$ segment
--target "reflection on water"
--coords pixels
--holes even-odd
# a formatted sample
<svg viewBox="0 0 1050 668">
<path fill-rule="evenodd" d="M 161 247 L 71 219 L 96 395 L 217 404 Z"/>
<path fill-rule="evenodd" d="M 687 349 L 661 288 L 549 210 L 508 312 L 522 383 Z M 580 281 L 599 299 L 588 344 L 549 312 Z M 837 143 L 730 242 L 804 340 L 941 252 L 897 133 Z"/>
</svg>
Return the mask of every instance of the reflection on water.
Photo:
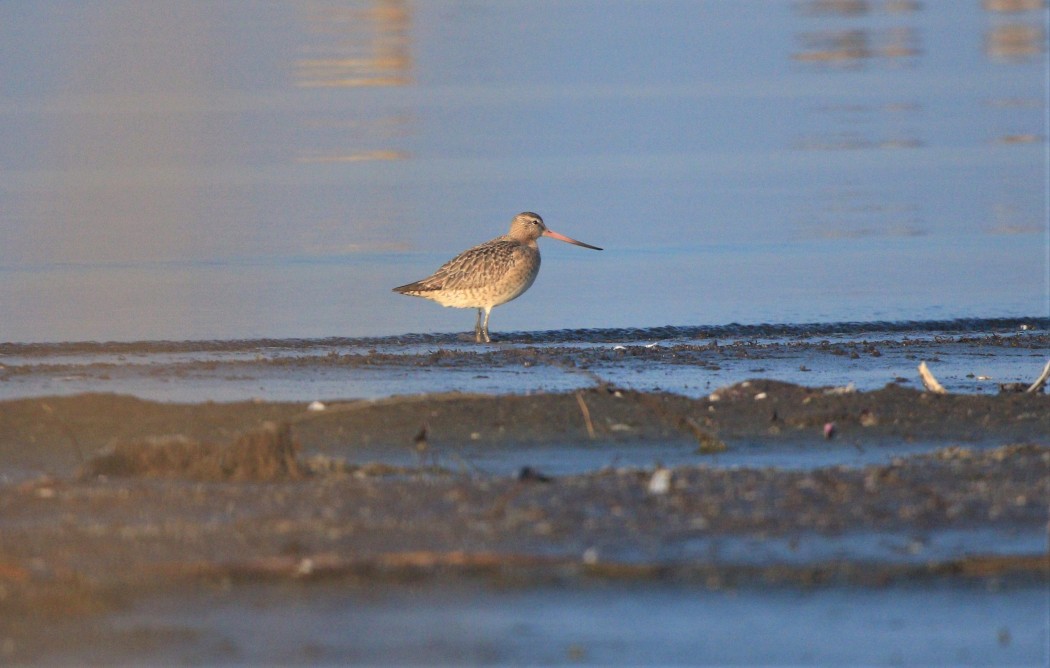
<svg viewBox="0 0 1050 668">
<path fill-rule="evenodd" d="M 884 13 L 893 14 L 914 12 L 920 9 L 921 3 L 916 0 L 808 0 L 797 3 L 796 8 L 799 13 L 804 15 L 825 16 L 860 16 L 875 13 Z"/>
<path fill-rule="evenodd" d="M 918 36 L 914 29 L 907 27 L 897 27 L 878 31 L 852 30 L 828 31 L 802 33 L 799 37 L 804 49 L 793 56 L 796 60 L 822 62 L 856 66 L 866 59 L 879 58 L 906 58 L 920 55 Z"/>
<path fill-rule="evenodd" d="M 314 0 L 299 4 L 40 4 L 24 11 L 0 3 L 0 51 L 20 77 L 0 80 L 0 120 L 8 131 L 0 145 L 0 340 L 358 335 L 457 329 L 463 316 L 424 304 L 398 304 L 388 288 L 427 272 L 453 252 L 501 233 L 514 212 L 533 210 L 611 248 L 599 261 L 545 249 L 545 267 L 534 288 L 499 316 L 512 329 L 709 324 L 819 318 L 868 320 L 1032 314 L 1045 306 L 1046 3 L 1039 0 L 931 4 L 906 0 L 805 0 L 776 4 L 663 2 L 646 4 L 412 3 L 402 0 Z M 922 273 L 924 290 L 903 297 L 901 277 Z M 962 295 L 959 278 L 977 273 L 972 292 Z M 665 285 L 673 264 L 678 285 Z"/>
<path fill-rule="evenodd" d="M 313 2 L 304 4 L 306 41 L 301 49 L 306 55 L 295 62 L 295 84 L 305 88 L 323 87 L 345 89 L 408 86 L 414 81 L 410 46 L 411 10 L 403 0 L 383 0 L 367 5 Z M 354 106 L 340 108 L 345 113 L 333 118 L 328 114 L 303 120 L 307 130 L 304 140 L 317 143 L 317 147 L 301 148 L 297 161 L 319 163 L 400 160 L 410 157 L 409 152 L 389 145 L 409 134 L 412 123 L 411 117 L 404 114 L 373 117 Z"/>
<path fill-rule="evenodd" d="M 834 30 L 805 31 L 798 34 L 797 39 L 803 48 L 792 55 L 796 61 L 816 62 L 854 67 L 861 66 L 866 60 L 876 58 L 893 59 L 912 58 L 921 55 L 921 46 L 918 31 L 911 25 L 900 25 L 876 29 L 852 27 Z M 906 0 L 887 0 L 880 2 L 865 0 L 811 0 L 796 5 L 796 10 L 802 17 L 865 17 L 878 14 L 907 15 L 917 13 L 921 8 L 919 3 Z"/>
<path fill-rule="evenodd" d="M 382 0 L 366 6 L 347 5 L 331 2 L 310 2 L 305 4 L 307 34 L 315 38 L 302 49 L 307 55 L 296 62 L 296 83 L 301 86 L 316 87 L 405 86 L 412 82 L 411 71 L 412 61 L 409 48 L 410 10 L 404 0 Z"/>
<path fill-rule="evenodd" d="M 800 138 L 793 147 L 800 150 L 835 150 L 917 148 L 923 146 L 923 140 L 910 134 L 916 131 L 917 119 L 923 110 L 916 102 L 896 102 L 874 106 L 853 104 L 849 105 L 831 105 L 818 107 L 814 112 L 827 115 L 832 122 L 830 126 L 844 128 L 831 137 L 814 137 Z M 867 135 L 868 131 L 885 133 L 880 137 Z"/>
<path fill-rule="evenodd" d="M 1030 24 L 1011 24 L 992 27 L 987 34 L 985 49 L 989 55 L 996 58 L 1007 59 L 1026 58 L 1036 56 L 1042 52 L 1045 41 L 1045 30 L 1043 26 Z"/>
<path fill-rule="evenodd" d="M 1045 51 L 1046 39 L 1046 23 L 1040 10 L 1045 8 L 1045 0 L 983 0 L 983 7 L 988 13 L 1010 16 L 1006 20 L 998 19 L 989 28 L 985 36 L 985 53 L 992 58 L 1007 60 L 1024 60 L 1040 56 Z"/>
<path fill-rule="evenodd" d="M 926 50 L 916 25 L 925 9 L 921 3 L 912 2 L 851 0 L 814 0 L 795 4 L 796 12 L 805 19 L 833 18 L 850 20 L 833 30 L 803 31 L 795 36 L 802 48 L 791 55 L 796 62 L 864 70 L 879 63 L 887 67 L 915 66 Z M 825 238 L 862 238 L 876 236 L 918 236 L 930 233 L 928 214 L 922 203 L 929 197 L 928 191 L 917 191 L 902 199 L 903 188 L 890 191 L 873 188 L 845 175 L 839 183 L 821 189 L 806 218 L 798 225 L 804 234 Z M 818 105 L 813 111 L 829 121 L 813 135 L 800 137 L 792 144 L 796 150 L 815 151 L 917 149 L 942 143 L 935 135 L 939 128 L 928 120 L 934 109 L 915 98 L 888 97 L 873 104 L 854 103 Z M 991 17 L 992 25 L 986 34 L 984 52 L 992 61 L 1021 60 L 1043 53 L 1045 40 L 1042 19 L 1043 0 L 985 0 L 982 7 Z M 999 233 L 1036 233 L 1046 228 L 1038 213 L 1014 200 L 1015 190 L 990 203 L 984 230 Z M 1010 132 L 995 137 L 993 141 L 1004 146 L 1045 142 L 1044 135 L 1034 132 Z M 1044 102 L 1033 97 L 1022 100 L 996 100 L 990 108 L 1004 110 L 1026 107 L 1044 109 Z M 997 24 L 995 14 L 1011 14 L 1010 23 Z"/>
</svg>

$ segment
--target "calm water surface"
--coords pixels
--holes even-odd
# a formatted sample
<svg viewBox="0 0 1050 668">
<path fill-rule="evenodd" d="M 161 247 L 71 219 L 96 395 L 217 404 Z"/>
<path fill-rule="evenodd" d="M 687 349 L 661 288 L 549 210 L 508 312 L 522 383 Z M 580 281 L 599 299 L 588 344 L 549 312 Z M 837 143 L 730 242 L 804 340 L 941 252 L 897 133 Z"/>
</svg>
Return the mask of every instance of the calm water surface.
<svg viewBox="0 0 1050 668">
<path fill-rule="evenodd" d="M 905 320 L 1046 315 L 1048 294 L 1046 7 L 1040 2 L 904 1 L 466 3 L 462 2 L 352 2 L 3 3 L 0 7 L 0 57 L 11 75 L 0 80 L 0 341 L 32 341 L 364 336 L 467 330 L 474 315 L 393 294 L 390 287 L 423 277 L 459 250 L 502 233 L 515 212 L 540 211 L 552 228 L 607 249 L 603 254 L 545 242 L 544 269 L 529 294 L 493 314 L 493 331 L 775 322 Z"/>
<path fill-rule="evenodd" d="M 269 664 L 480 665 L 1037 665 L 1045 662 L 1045 596 L 1033 589 L 986 591 L 975 587 L 905 586 L 877 589 L 799 591 L 788 588 L 745 589 L 713 592 L 690 585 L 541 587 L 532 589 L 509 587 L 487 589 L 415 586 L 356 592 L 324 584 L 311 587 L 273 586 L 236 587 L 187 600 L 185 594 L 150 600 L 123 614 L 104 616 L 104 628 L 66 628 L 41 659 L 45 663 Z M 94 638 L 69 650 L 70 638 Z"/>
</svg>

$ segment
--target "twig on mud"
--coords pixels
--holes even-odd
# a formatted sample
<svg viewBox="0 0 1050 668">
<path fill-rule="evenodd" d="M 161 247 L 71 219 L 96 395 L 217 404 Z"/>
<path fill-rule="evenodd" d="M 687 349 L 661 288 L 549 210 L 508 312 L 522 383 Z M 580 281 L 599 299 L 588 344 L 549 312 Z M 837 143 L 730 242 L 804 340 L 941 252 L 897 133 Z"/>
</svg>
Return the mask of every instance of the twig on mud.
<svg viewBox="0 0 1050 668">
<path fill-rule="evenodd" d="M 483 473 L 484 472 L 472 462 L 453 450 L 449 453 L 461 466 L 464 470 L 467 469 L 475 475 Z"/>
<path fill-rule="evenodd" d="M 440 471 L 437 448 L 432 447 L 429 441 L 430 431 L 429 422 L 424 421 L 413 439 L 413 446 L 417 455 L 419 471 L 424 472 L 428 470 L 427 461 L 429 458 L 429 471 L 432 473 Z M 464 469 L 470 469 L 474 474 L 481 473 L 479 469 L 472 463 L 463 458 L 459 453 L 453 451 L 448 453 L 461 464 Z"/>
<path fill-rule="evenodd" d="M 712 454 L 726 451 L 728 448 L 725 443 L 699 425 L 693 418 L 687 416 L 683 418 L 684 424 L 690 429 L 696 438 L 699 446 L 697 452 L 701 454 Z"/>
<path fill-rule="evenodd" d="M 429 429 L 429 424 L 424 420 L 419 431 L 413 439 L 413 443 L 414 449 L 417 455 L 419 466 L 423 468 L 427 455 L 429 454 L 432 465 L 436 464 L 435 456 L 434 452 L 430 450 L 428 441 Z"/>
<path fill-rule="evenodd" d="M 585 376 L 593 383 L 595 388 L 607 388 L 611 386 L 611 383 L 595 372 L 588 368 L 578 366 L 574 363 L 567 363 L 547 353 L 541 351 L 537 351 L 537 359 L 550 366 L 556 367 L 570 373 L 579 374 Z"/>
<path fill-rule="evenodd" d="M 918 370 L 923 384 L 927 391 L 938 394 L 947 394 L 946 390 L 934 376 L 930 371 L 924 360 L 918 365 Z"/>
<path fill-rule="evenodd" d="M 46 403 L 41 403 L 41 408 L 56 421 L 62 431 L 72 443 L 79 465 L 84 465 L 84 458 L 83 451 L 74 431 L 67 421 L 57 414 L 53 407 Z"/>
<path fill-rule="evenodd" d="M 1026 393 L 1034 393 L 1039 392 L 1042 387 L 1045 386 L 1050 376 L 1050 361 L 1048 361 L 1041 374 L 1032 385 L 1025 390 Z"/>
<path fill-rule="evenodd" d="M 589 437 L 593 441 L 596 437 L 595 430 L 591 418 L 589 410 L 584 400 L 581 392 L 577 391 L 575 395 L 585 421 L 586 426 Z"/>
</svg>

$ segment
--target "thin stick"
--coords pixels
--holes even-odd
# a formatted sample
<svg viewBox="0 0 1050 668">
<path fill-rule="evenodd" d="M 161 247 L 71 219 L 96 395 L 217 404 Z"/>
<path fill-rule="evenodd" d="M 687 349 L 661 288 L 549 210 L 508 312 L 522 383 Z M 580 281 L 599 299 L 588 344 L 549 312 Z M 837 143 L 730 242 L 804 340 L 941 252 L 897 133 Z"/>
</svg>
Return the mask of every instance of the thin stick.
<svg viewBox="0 0 1050 668">
<path fill-rule="evenodd" d="M 1045 385 L 1050 377 L 1050 361 L 1048 361 L 1041 374 L 1036 380 L 1026 391 L 1026 393 L 1036 393 Z"/>
<path fill-rule="evenodd" d="M 590 439 L 592 440 L 596 439 L 596 435 L 588 408 L 582 396 L 581 392 L 577 391 L 575 395 L 585 421 L 586 426 Z"/>
<path fill-rule="evenodd" d="M 475 474 L 479 474 L 483 472 L 472 462 L 462 456 L 454 450 L 450 452 L 451 456 L 455 459 L 465 468 L 470 469 L 471 472 Z"/>
<path fill-rule="evenodd" d="M 923 384 L 927 391 L 938 394 L 948 394 L 945 389 L 933 375 L 928 368 L 924 360 L 918 365 L 918 370 Z"/>
<path fill-rule="evenodd" d="M 83 451 L 74 431 L 67 421 L 57 414 L 53 407 L 46 403 L 41 403 L 41 408 L 54 419 L 60 429 L 72 443 L 79 464 L 84 465 L 84 458 Z"/>
</svg>

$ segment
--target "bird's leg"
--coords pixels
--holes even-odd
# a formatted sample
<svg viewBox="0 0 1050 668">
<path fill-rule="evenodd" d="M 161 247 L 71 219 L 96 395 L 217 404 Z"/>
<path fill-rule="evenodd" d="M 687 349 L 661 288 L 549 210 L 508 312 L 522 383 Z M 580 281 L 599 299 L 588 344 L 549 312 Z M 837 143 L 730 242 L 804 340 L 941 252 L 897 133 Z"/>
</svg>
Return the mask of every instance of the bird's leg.
<svg viewBox="0 0 1050 668">
<path fill-rule="evenodd" d="M 482 313 L 483 309 L 479 308 L 477 310 L 477 316 L 474 330 L 476 343 L 482 342 Z"/>
<path fill-rule="evenodd" d="M 481 332 L 484 338 L 484 342 L 489 343 L 491 342 L 488 329 L 489 317 L 491 310 L 490 306 L 489 308 L 485 308 L 485 314 L 484 321 Z"/>
</svg>

